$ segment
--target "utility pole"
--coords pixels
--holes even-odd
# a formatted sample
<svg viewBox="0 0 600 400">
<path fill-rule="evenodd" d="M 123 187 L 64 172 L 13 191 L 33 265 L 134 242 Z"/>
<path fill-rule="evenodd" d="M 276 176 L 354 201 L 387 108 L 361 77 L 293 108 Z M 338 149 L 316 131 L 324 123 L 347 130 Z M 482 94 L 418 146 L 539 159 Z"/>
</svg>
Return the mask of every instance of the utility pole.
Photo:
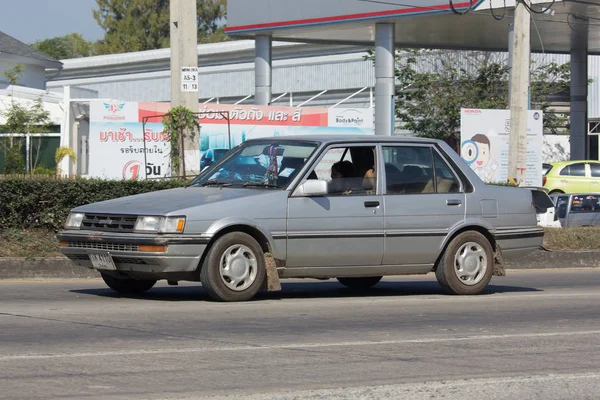
<svg viewBox="0 0 600 400">
<path fill-rule="evenodd" d="M 197 42 L 197 17 L 196 0 L 170 0 L 170 36 L 171 58 L 171 108 L 182 106 L 187 108 L 194 112 L 198 112 L 198 65 Z M 183 144 L 180 148 L 181 167 L 177 174 L 181 176 L 198 173 L 200 168 L 199 143 L 198 135 L 191 139 L 190 133 L 186 132 L 184 136 Z"/>
<path fill-rule="evenodd" d="M 529 0 L 516 1 L 514 17 L 513 49 L 513 54 L 511 58 L 512 63 L 510 74 L 509 102 L 510 106 L 510 119 L 508 177 L 520 185 L 524 182 L 527 158 L 527 133 L 528 111 L 528 99 L 530 79 L 530 15 L 524 3 Z"/>
</svg>

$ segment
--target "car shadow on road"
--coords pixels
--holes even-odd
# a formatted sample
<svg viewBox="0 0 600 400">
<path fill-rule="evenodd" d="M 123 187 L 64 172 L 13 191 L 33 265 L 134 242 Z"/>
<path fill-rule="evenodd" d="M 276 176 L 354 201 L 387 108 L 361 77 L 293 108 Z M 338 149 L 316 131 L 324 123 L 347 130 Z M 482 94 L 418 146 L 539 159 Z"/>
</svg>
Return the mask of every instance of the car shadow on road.
<svg viewBox="0 0 600 400">
<path fill-rule="evenodd" d="M 434 281 L 416 281 L 400 282 L 396 281 L 390 282 L 383 281 L 372 288 L 365 290 L 358 290 L 346 288 L 336 281 L 332 280 L 320 282 L 309 281 L 305 282 L 281 282 L 282 290 L 277 292 L 260 292 L 252 301 L 299 299 L 354 298 L 369 297 L 396 297 L 450 296 Z M 70 291 L 75 293 L 114 298 L 122 298 L 164 301 L 213 301 L 199 283 L 197 286 L 187 285 L 180 287 L 158 286 L 141 295 L 129 296 L 119 294 L 109 288 L 79 289 Z M 529 287 L 497 285 L 489 284 L 482 295 L 489 295 L 505 293 L 540 292 L 544 290 Z"/>
</svg>

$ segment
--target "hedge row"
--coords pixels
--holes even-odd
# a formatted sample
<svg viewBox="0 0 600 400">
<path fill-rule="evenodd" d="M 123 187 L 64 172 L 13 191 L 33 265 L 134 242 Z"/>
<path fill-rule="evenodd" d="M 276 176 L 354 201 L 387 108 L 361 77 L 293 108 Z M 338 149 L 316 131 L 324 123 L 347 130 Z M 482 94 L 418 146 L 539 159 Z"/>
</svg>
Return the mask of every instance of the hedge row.
<svg viewBox="0 0 600 400">
<path fill-rule="evenodd" d="M 183 186 L 185 183 L 181 180 L 112 181 L 96 179 L 61 179 L 42 177 L 29 178 L 25 177 L 2 177 L 0 181 L 0 231 L 10 228 L 44 228 L 56 231 L 62 228 L 69 212 L 74 207 L 91 203 L 137 194 Z"/>
</svg>

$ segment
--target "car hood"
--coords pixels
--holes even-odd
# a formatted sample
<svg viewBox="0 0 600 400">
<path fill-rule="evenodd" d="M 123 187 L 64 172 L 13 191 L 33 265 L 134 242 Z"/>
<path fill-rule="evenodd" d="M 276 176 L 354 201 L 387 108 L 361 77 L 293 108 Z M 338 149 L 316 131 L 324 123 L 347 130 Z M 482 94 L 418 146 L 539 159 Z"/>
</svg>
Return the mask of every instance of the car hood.
<svg viewBox="0 0 600 400">
<path fill-rule="evenodd" d="M 279 190 L 252 188 L 243 189 L 210 187 L 186 187 L 153 192 L 114 199 L 90 204 L 78 207 L 72 210 L 76 212 L 108 214 L 151 215 L 164 215 L 176 211 L 208 204 L 243 198 L 249 198 L 270 193 L 274 195 L 281 194 Z"/>
</svg>

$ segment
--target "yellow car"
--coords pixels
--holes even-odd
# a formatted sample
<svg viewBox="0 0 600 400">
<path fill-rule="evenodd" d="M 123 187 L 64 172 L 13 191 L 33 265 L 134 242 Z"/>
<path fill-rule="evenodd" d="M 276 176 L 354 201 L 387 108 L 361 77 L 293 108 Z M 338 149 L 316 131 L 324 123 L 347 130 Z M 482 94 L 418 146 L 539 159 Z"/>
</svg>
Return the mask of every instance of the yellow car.
<svg viewBox="0 0 600 400">
<path fill-rule="evenodd" d="M 583 160 L 579 161 L 567 161 L 550 163 L 550 167 L 546 172 L 543 178 L 543 186 L 547 188 L 550 194 L 569 193 L 587 193 L 600 192 L 600 161 L 588 160 Z"/>
</svg>

